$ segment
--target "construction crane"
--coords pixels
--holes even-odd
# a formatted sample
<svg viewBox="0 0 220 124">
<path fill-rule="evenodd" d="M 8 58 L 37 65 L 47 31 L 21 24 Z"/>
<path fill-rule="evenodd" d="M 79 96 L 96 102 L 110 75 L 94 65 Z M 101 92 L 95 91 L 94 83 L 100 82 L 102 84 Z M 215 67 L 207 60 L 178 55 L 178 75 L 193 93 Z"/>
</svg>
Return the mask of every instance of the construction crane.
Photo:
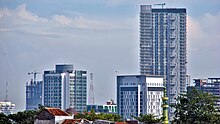
<svg viewBox="0 0 220 124">
<path fill-rule="evenodd" d="M 35 72 L 31 72 L 27 74 L 29 75 L 33 75 L 34 79 L 34 84 L 36 81 L 36 75 L 41 73 L 39 72 L 33 71 Z"/>
<path fill-rule="evenodd" d="M 165 3 L 160 3 L 162 4 L 155 4 L 153 5 L 158 5 L 162 6 L 162 10 L 164 5 L 165 7 Z"/>
</svg>

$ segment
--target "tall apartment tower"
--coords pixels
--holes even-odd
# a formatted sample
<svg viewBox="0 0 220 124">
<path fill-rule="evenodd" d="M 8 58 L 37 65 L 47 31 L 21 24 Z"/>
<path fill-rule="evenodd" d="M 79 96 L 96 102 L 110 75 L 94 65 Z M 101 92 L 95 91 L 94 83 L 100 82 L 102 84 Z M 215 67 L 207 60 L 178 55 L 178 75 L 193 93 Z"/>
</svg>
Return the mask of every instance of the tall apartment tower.
<svg viewBox="0 0 220 124">
<path fill-rule="evenodd" d="M 56 70 L 50 71 L 44 71 L 43 80 L 44 80 L 43 85 L 43 104 L 46 106 L 54 107 L 59 108 L 63 110 L 65 110 L 68 108 L 72 108 L 78 112 L 82 112 L 87 109 L 86 108 L 87 94 L 86 90 L 87 88 L 87 80 L 86 71 L 76 70 L 73 69 L 73 65 L 56 65 Z"/>
<path fill-rule="evenodd" d="M 155 9 L 150 5 L 141 5 L 140 8 L 140 73 L 143 74 L 158 75 L 162 75 L 165 77 L 167 90 L 168 95 L 170 104 L 175 102 L 174 98 L 176 98 L 179 93 L 184 93 L 186 90 L 186 8 L 167 8 Z M 172 108 L 170 111 L 171 117 L 174 110 Z"/>
<path fill-rule="evenodd" d="M 41 106 L 42 104 L 42 87 L 43 81 L 35 81 L 35 83 L 32 79 L 31 82 L 26 84 L 26 110 L 33 110 L 38 109 L 40 103 Z"/>
</svg>

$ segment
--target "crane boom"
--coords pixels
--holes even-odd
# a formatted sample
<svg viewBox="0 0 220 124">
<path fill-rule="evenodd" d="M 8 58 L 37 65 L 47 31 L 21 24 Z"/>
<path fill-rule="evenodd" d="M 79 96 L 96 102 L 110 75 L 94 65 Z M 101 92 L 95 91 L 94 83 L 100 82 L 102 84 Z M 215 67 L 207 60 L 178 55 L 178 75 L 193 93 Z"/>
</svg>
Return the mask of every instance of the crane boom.
<svg viewBox="0 0 220 124">
<path fill-rule="evenodd" d="M 162 6 L 162 10 L 164 5 L 165 7 L 165 3 L 160 3 L 162 4 L 155 4 L 153 5 L 158 5 Z"/>
<path fill-rule="evenodd" d="M 36 75 L 41 73 L 36 71 L 35 71 L 33 72 L 29 72 L 28 75 L 33 75 L 34 77 L 34 82 L 36 82 Z"/>
</svg>

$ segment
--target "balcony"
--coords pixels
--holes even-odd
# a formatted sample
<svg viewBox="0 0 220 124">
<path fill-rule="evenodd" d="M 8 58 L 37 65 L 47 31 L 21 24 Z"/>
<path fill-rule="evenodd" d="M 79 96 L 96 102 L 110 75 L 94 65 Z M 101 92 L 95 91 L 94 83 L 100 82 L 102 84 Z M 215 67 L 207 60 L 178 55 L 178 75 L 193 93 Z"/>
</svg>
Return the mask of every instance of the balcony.
<svg viewBox="0 0 220 124">
<path fill-rule="evenodd" d="M 170 28 L 171 30 L 175 30 L 177 28 L 175 26 L 171 25 Z"/>
<path fill-rule="evenodd" d="M 170 76 L 174 77 L 176 75 L 173 71 L 172 73 L 171 71 Z"/>
<path fill-rule="evenodd" d="M 172 49 L 173 49 L 177 46 L 172 44 L 171 44 L 170 47 Z"/>
<path fill-rule="evenodd" d="M 170 35 L 170 39 L 176 39 L 176 36 L 174 35 Z"/>
<path fill-rule="evenodd" d="M 170 84 L 171 86 L 175 86 L 175 82 L 172 82 L 171 80 Z"/>
<path fill-rule="evenodd" d="M 171 58 L 175 58 L 177 56 L 175 54 L 171 54 L 170 57 Z"/>
</svg>

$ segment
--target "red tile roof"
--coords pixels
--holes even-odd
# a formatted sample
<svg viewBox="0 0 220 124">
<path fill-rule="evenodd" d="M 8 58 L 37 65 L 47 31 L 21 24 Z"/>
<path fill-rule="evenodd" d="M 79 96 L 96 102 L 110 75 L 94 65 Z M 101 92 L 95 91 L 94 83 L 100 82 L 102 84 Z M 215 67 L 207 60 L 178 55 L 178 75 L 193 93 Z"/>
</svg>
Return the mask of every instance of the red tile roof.
<svg viewBox="0 0 220 124">
<path fill-rule="evenodd" d="M 81 119 L 66 119 L 61 123 L 63 124 L 77 124 L 83 120 Z M 84 119 L 85 122 L 90 122 L 88 120 Z M 78 123 L 76 123 L 76 122 L 77 122 Z"/>
<path fill-rule="evenodd" d="M 73 119 L 65 119 L 63 123 L 62 121 L 62 124 L 75 124 L 76 121 Z M 79 121 L 78 121 L 76 122 L 81 122 Z"/>
<path fill-rule="evenodd" d="M 71 116 L 69 114 L 65 112 L 58 108 L 47 108 L 47 107 L 44 109 L 52 115 L 55 116 Z"/>
<path fill-rule="evenodd" d="M 115 124 L 128 124 L 125 122 L 115 122 Z"/>
</svg>

